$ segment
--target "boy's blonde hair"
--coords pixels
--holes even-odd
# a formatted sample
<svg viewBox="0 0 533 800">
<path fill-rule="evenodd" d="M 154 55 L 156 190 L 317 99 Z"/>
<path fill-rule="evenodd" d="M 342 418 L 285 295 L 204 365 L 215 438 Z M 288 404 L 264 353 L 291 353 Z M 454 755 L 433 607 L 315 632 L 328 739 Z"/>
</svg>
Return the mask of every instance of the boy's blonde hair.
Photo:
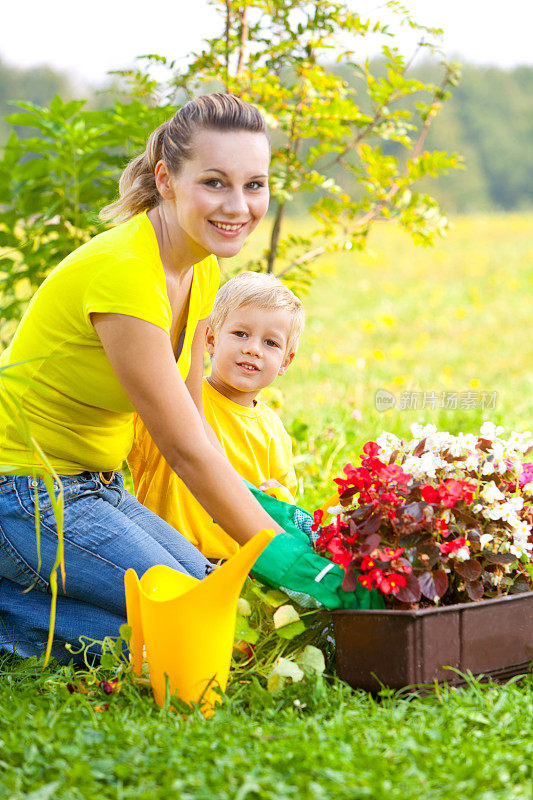
<svg viewBox="0 0 533 800">
<path fill-rule="evenodd" d="M 290 315 L 290 324 L 286 351 L 285 355 L 296 352 L 299 339 L 303 329 L 305 320 L 303 304 L 289 288 L 279 279 L 271 274 L 245 271 L 227 281 L 219 290 L 216 296 L 213 309 L 209 319 L 209 324 L 215 335 L 230 313 L 244 306 L 253 306 L 264 309 L 286 309 Z"/>
</svg>

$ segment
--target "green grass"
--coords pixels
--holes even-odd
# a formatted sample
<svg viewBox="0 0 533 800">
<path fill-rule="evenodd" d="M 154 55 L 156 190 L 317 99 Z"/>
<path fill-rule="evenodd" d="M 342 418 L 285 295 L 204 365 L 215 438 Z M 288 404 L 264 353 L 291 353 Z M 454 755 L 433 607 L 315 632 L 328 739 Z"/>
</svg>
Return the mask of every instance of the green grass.
<svg viewBox="0 0 533 800">
<path fill-rule="evenodd" d="M 376 698 L 361 691 L 352 691 L 336 680 L 293 685 L 280 697 L 273 697 L 256 684 L 234 687 L 213 719 L 206 721 L 196 712 L 184 719 L 174 712 L 158 709 L 147 693 L 129 689 L 111 697 L 108 711 L 99 714 L 92 709 L 107 697 L 88 699 L 82 694 L 69 694 L 65 684 L 77 677 L 67 668 L 38 672 L 36 663 L 8 659 L 1 665 L 0 704 L 0 798 L 42 800 L 53 796 L 68 800 L 81 798 L 213 800 L 312 800 L 406 799 L 441 800 L 444 796 L 460 800 L 528 800 L 532 797 L 533 678 L 502 687 L 471 682 L 468 688 L 455 691 L 446 688 L 423 697 L 399 696 L 386 691 Z"/>
<path fill-rule="evenodd" d="M 121 693 L 108 699 L 100 692 L 91 697 L 67 692 L 67 683 L 80 679 L 71 669 L 51 666 L 42 674 L 35 662 L 9 657 L 0 664 L 0 800 L 116 798 L 202 800 L 336 799 L 415 800 L 529 800 L 533 795 L 533 677 L 502 687 L 471 682 L 467 689 L 433 691 L 419 698 L 384 691 L 378 699 L 331 679 L 288 686 L 280 696 L 271 696 L 257 681 L 232 685 L 222 707 L 209 722 L 193 712 L 187 719 L 155 706 L 148 691 L 125 683 Z M 448 238 L 430 250 L 414 248 L 407 237 L 384 225 L 373 231 L 368 252 L 326 258 L 305 302 L 308 323 L 299 354 L 286 377 L 275 384 L 284 394 L 283 419 L 295 435 L 303 504 L 312 508 L 329 494 L 332 476 L 359 452 L 360 445 L 384 429 L 407 435 L 412 421 L 434 422 L 452 432 L 475 430 L 485 417 L 504 425 L 506 430 L 531 428 L 533 338 L 530 334 L 533 275 L 533 216 L 468 217 L 457 221 Z M 400 392 L 405 391 L 499 392 L 496 410 L 398 409 Z M 381 414 L 375 409 L 374 398 L 376 390 L 385 388 L 397 396 L 396 408 Z M 107 702 L 110 710 L 99 712 L 94 707 Z"/>
</svg>

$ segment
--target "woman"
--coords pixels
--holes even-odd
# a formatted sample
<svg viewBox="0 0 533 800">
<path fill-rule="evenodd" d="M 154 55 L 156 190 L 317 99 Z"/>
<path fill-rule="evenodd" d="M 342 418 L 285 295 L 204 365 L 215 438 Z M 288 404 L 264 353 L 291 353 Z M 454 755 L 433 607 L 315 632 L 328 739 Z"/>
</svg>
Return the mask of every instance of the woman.
<svg viewBox="0 0 533 800">
<path fill-rule="evenodd" d="M 213 94 L 191 101 L 150 135 L 145 152 L 129 164 L 120 179 L 120 199 L 103 210 L 102 218 L 121 223 L 74 251 L 51 273 L 35 295 L 0 365 L 13 365 L 3 376 L 8 388 L 22 406 L 33 435 L 62 480 L 65 499 L 66 596 L 59 595 L 55 639 L 67 641 L 84 634 L 94 638 L 115 635 L 125 616 L 123 574 L 131 566 L 140 574 L 154 564 L 164 564 L 202 579 L 210 567 L 206 559 L 187 541 L 125 491 L 119 470 L 131 447 L 134 411 L 138 412 L 163 456 L 213 518 L 241 545 L 264 527 L 280 530 L 250 494 L 223 454 L 201 413 L 201 384 L 206 321 L 219 283 L 215 256 L 234 257 L 267 211 L 270 148 L 265 123 L 257 109 L 231 95 Z M 0 595 L 0 646 L 27 655 L 43 650 L 48 624 L 49 578 L 58 545 L 53 512 L 42 478 L 31 477 L 35 463 L 6 411 L 0 409 Z M 35 540 L 35 497 L 40 507 L 42 564 L 38 562 Z M 36 589 L 25 596 L 20 593 L 33 583 Z M 55 656 L 64 658 L 64 648 L 54 648 Z"/>
</svg>

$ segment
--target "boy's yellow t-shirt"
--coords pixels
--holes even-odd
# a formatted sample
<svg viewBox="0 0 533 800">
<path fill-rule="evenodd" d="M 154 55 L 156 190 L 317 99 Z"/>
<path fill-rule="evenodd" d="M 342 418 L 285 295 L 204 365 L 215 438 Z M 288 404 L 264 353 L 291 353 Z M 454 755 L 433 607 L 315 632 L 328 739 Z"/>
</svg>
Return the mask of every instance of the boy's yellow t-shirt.
<svg viewBox="0 0 533 800">
<path fill-rule="evenodd" d="M 279 417 L 275 412 L 259 400 L 250 408 L 236 404 L 219 393 L 204 378 L 203 387 L 203 406 L 206 419 L 213 429 L 228 459 L 239 474 L 257 487 L 269 479 L 275 479 L 286 488 L 286 500 L 291 502 L 296 489 L 296 478 L 292 464 L 292 442 Z M 132 475 L 136 497 L 146 506 L 168 522 L 185 536 L 208 558 L 228 557 L 239 549 L 239 545 L 215 523 L 169 466 L 154 444 L 140 419 L 136 416 L 134 446 L 128 460 Z"/>
<path fill-rule="evenodd" d="M 98 235 L 65 258 L 49 275 L 33 297 L 9 347 L 0 355 L 0 367 L 15 365 L 0 374 L 0 389 L 5 398 L 8 390 L 21 405 L 33 436 L 59 474 L 75 474 L 86 470 L 103 471 L 120 469 L 131 448 L 133 436 L 133 407 L 113 370 L 89 316 L 93 312 L 116 312 L 146 320 L 160 327 L 170 335 L 172 315 L 166 288 L 166 280 L 154 229 L 145 212 L 118 226 Z M 197 321 L 209 315 L 219 283 L 218 263 L 213 255 L 194 266 L 185 338 L 178 366 L 184 380 L 189 372 L 192 340 Z M 9 467 L 21 471 L 35 464 L 9 413 L 0 405 L 0 472 L 10 472 Z"/>
</svg>

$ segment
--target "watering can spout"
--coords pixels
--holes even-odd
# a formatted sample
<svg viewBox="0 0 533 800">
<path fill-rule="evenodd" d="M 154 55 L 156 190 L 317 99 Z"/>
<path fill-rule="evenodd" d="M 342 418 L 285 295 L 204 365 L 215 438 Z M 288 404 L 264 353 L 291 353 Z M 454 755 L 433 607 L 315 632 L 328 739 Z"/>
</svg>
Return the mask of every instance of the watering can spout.
<svg viewBox="0 0 533 800">
<path fill-rule="evenodd" d="M 272 530 L 263 530 L 246 543 L 243 547 L 220 567 L 216 568 L 206 579 L 200 582 L 196 589 L 197 595 L 208 595 L 218 602 L 238 601 L 243 584 L 252 567 L 259 556 L 275 535 Z"/>
<path fill-rule="evenodd" d="M 201 702 L 205 716 L 210 715 L 219 697 L 215 687 L 225 690 L 229 673 L 234 638 L 238 598 L 246 577 L 258 557 L 275 535 L 272 530 L 263 530 L 246 543 L 236 554 L 201 581 L 165 566 L 153 566 L 139 580 L 134 570 L 128 570 L 125 576 L 126 600 L 129 624 L 132 628 L 131 653 L 134 672 L 139 675 L 142 669 L 143 647 L 145 647 L 155 701 L 164 706 L 167 691 L 174 693 L 187 702 Z"/>
</svg>

